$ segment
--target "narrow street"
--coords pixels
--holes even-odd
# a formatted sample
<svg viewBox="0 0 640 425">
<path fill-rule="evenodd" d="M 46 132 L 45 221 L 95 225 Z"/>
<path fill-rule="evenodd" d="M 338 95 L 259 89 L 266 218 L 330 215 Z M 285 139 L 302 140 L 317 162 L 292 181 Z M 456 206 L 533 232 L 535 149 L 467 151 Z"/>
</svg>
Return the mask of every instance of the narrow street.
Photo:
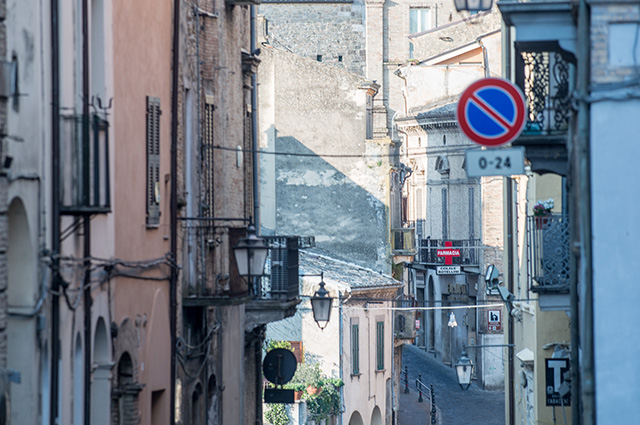
<svg viewBox="0 0 640 425">
<path fill-rule="evenodd" d="M 504 425 L 505 421 L 504 398 L 504 391 L 486 391 L 478 387 L 476 380 L 467 391 L 463 391 L 458 384 L 454 369 L 441 363 L 430 354 L 412 345 L 405 345 L 403 351 L 403 365 L 408 367 L 410 393 L 404 394 L 404 382 L 399 395 L 400 408 L 398 421 L 399 425 L 414 425 L 431 424 L 430 413 L 430 403 L 428 395 L 423 395 L 423 403 L 418 402 L 419 395 L 416 389 L 415 381 L 419 374 L 426 385 L 434 385 L 437 425 Z"/>
</svg>

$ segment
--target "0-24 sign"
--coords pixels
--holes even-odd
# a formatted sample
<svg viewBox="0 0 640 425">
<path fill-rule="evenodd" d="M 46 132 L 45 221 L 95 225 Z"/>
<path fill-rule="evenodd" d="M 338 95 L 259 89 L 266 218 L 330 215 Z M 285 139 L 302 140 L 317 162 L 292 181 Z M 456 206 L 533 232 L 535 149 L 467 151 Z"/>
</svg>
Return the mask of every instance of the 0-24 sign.
<svg viewBox="0 0 640 425">
<path fill-rule="evenodd" d="M 468 177 L 475 177 L 501 175 L 511 175 L 524 174 L 524 147 L 514 147 L 516 148 L 500 149 L 470 150 L 466 151 L 466 168 Z"/>
</svg>

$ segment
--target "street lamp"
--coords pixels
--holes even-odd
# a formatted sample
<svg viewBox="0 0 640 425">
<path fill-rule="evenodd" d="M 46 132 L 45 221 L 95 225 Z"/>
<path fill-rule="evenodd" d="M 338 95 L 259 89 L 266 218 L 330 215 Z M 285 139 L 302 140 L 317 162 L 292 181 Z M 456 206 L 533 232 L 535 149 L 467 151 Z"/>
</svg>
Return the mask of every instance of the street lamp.
<svg viewBox="0 0 640 425">
<path fill-rule="evenodd" d="M 238 271 L 241 276 L 248 276 L 250 283 L 253 276 L 259 276 L 263 274 L 265 264 L 268 252 L 268 247 L 265 240 L 256 235 L 256 231 L 254 226 L 250 224 L 247 230 L 247 237 L 241 239 L 235 247 L 233 247 Z"/>
<path fill-rule="evenodd" d="M 328 324 L 330 317 L 332 302 L 333 298 L 329 296 L 329 292 L 325 288 L 325 284 L 323 280 L 323 273 L 321 273 L 321 279 L 319 288 L 311 299 L 312 308 L 314 319 L 322 331 Z"/>
<path fill-rule="evenodd" d="M 453 0 L 457 11 L 481 11 L 490 10 L 492 6 L 492 0 Z"/>
<path fill-rule="evenodd" d="M 461 356 L 455 366 L 457 376 L 459 385 L 463 390 L 467 390 L 471 384 L 471 379 L 474 366 L 467 354 L 465 349 L 462 350 Z"/>
</svg>

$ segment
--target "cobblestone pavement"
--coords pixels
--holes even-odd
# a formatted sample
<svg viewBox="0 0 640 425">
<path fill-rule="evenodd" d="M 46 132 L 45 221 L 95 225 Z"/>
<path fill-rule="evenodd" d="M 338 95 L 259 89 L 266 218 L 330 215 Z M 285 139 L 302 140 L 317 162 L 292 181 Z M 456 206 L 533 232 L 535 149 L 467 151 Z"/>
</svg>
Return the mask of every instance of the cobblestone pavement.
<svg viewBox="0 0 640 425">
<path fill-rule="evenodd" d="M 404 394 L 404 386 L 402 382 L 399 397 L 399 404 L 398 425 L 430 425 L 431 421 L 429 413 L 430 403 L 428 396 L 423 396 L 423 402 L 419 404 L 415 381 L 420 373 L 423 381 L 427 385 L 433 384 L 437 411 L 437 425 L 505 425 L 504 398 L 504 391 L 486 391 L 478 387 L 476 380 L 469 389 L 464 392 L 458 385 L 454 369 L 441 363 L 430 354 L 414 346 L 406 345 L 403 348 L 403 367 L 408 366 L 410 394 Z"/>
</svg>

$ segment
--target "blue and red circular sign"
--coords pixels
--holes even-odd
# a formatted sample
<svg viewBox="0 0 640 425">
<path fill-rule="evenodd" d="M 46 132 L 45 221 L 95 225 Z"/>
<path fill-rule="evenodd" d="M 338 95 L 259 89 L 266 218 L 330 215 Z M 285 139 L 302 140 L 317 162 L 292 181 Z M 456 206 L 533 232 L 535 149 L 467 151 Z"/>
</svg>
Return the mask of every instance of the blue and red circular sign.
<svg viewBox="0 0 640 425">
<path fill-rule="evenodd" d="M 520 89 L 509 81 L 498 78 L 485 78 L 471 84 L 462 94 L 457 107 L 457 118 L 460 128 L 469 139 L 483 146 L 494 147 L 509 143 L 519 136 L 524 126 L 526 113 L 524 97 Z"/>
</svg>

